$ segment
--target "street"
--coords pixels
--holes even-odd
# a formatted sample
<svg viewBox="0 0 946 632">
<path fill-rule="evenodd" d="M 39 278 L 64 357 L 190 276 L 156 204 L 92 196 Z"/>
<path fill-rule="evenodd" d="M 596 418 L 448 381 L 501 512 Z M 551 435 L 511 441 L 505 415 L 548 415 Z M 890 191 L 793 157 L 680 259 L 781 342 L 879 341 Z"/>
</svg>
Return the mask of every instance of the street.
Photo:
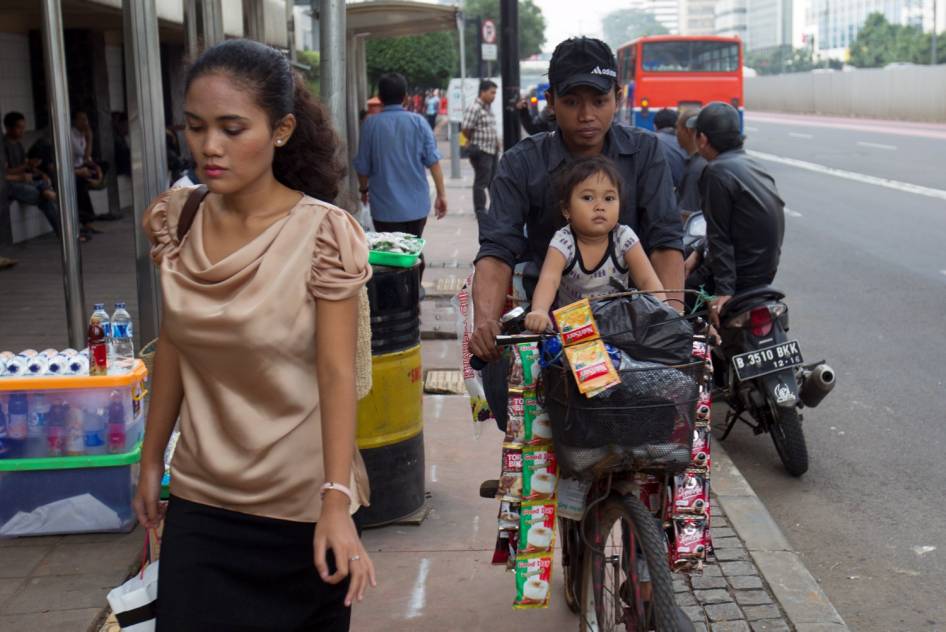
<svg viewBox="0 0 946 632">
<path fill-rule="evenodd" d="M 769 437 L 755 437 L 745 425 L 736 429 L 724 444 L 852 630 L 946 630 L 946 529 L 946 508 L 941 501 L 946 484 L 946 470 L 943 466 L 943 398 L 946 375 L 942 357 L 946 295 L 946 157 L 943 152 L 946 126 L 746 113 L 747 148 L 767 157 L 761 163 L 772 172 L 786 205 L 786 236 L 776 285 L 788 294 L 792 338 L 798 339 L 807 362 L 824 358 L 838 372 L 838 386 L 820 407 L 804 414 L 811 468 L 801 480 L 792 479 L 783 471 Z M 894 181 L 880 185 L 876 177 Z"/>
</svg>

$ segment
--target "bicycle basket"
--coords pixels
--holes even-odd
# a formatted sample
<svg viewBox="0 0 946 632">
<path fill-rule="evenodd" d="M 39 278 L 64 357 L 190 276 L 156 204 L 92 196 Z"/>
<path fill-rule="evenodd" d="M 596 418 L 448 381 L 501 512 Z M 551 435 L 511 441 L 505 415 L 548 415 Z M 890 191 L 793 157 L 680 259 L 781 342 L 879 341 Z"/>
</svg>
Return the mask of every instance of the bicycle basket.
<svg viewBox="0 0 946 632">
<path fill-rule="evenodd" d="M 581 394 L 570 371 L 561 367 L 549 367 L 543 374 L 544 405 L 551 421 L 556 454 L 563 475 L 581 478 L 596 476 L 604 472 L 661 468 L 678 471 L 689 464 L 692 444 L 695 412 L 705 368 L 703 361 L 676 366 L 634 361 L 627 357 L 619 373 L 622 382 L 608 391 L 590 399 Z"/>
</svg>

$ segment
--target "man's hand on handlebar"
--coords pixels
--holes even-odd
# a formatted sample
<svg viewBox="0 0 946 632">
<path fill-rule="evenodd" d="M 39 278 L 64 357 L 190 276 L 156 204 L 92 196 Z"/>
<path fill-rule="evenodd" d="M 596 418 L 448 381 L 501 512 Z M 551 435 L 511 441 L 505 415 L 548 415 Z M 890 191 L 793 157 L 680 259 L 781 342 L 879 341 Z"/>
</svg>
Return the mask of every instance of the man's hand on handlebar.
<svg viewBox="0 0 946 632">
<path fill-rule="evenodd" d="M 487 320 L 475 326 L 476 328 L 470 340 L 470 350 L 473 355 L 488 363 L 496 361 L 500 359 L 500 352 L 496 344 L 496 338 L 501 332 L 501 326 L 498 320 Z"/>
<path fill-rule="evenodd" d="M 537 333 L 544 333 L 549 330 L 551 326 L 551 322 L 547 313 L 539 310 L 533 310 L 525 317 L 525 327 L 530 331 Z"/>
</svg>

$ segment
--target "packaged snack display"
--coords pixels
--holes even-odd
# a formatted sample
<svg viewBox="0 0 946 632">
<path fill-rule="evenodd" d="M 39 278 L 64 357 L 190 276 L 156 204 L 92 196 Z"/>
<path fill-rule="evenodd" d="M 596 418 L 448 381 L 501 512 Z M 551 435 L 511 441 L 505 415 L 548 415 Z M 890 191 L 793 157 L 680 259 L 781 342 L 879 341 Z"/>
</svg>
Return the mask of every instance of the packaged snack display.
<svg viewBox="0 0 946 632">
<path fill-rule="evenodd" d="M 598 339 L 600 335 L 588 298 L 553 311 L 553 316 L 565 346 L 575 345 L 581 342 Z"/>
<path fill-rule="evenodd" d="M 599 394 L 611 387 L 622 383 L 602 340 L 593 340 L 588 342 L 565 347 L 564 351 L 580 392 L 590 397 Z"/>
<path fill-rule="evenodd" d="M 514 608 L 519 609 L 544 608 L 548 606 L 550 595 L 552 560 L 551 555 L 539 555 L 541 556 L 518 558 L 515 565 L 516 577 L 516 597 L 514 603 Z"/>
<path fill-rule="evenodd" d="M 535 445 L 552 442 L 552 429 L 550 419 L 544 408 L 540 405 L 535 391 L 527 391 L 523 396 L 524 408 L 522 441 L 527 444 Z"/>
<path fill-rule="evenodd" d="M 709 494 L 708 483 L 705 473 L 698 471 L 693 468 L 688 468 L 685 472 L 675 477 L 673 508 L 676 513 L 682 513 L 703 514 L 709 504 Z"/>
<path fill-rule="evenodd" d="M 508 399 L 508 411 L 506 431 L 504 442 L 509 443 L 513 443 L 520 444 L 524 443 L 526 404 L 526 400 L 527 394 L 520 390 L 516 389 L 510 389 Z M 534 399 L 534 392 L 532 396 Z"/>
<path fill-rule="evenodd" d="M 523 460 L 522 447 L 516 444 L 503 444 L 502 469 L 497 495 L 501 500 L 516 501 L 522 500 L 523 488 Z"/>
<path fill-rule="evenodd" d="M 671 553 L 672 564 L 676 567 L 685 566 L 695 560 L 702 560 L 705 555 L 707 546 L 706 525 L 706 519 L 701 517 L 687 516 L 673 519 L 674 533 L 674 547 Z"/>
<path fill-rule="evenodd" d="M 511 501 L 501 501 L 498 517 L 499 529 L 518 529 L 520 524 L 521 507 L 520 503 Z"/>
<path fill-rule="evenodd" d="M 519 537 L 520 546 L 517 553 L 527 555 L 537 553 L 551 553 L 553 544 L 556 513 L 556 506 L 554 501 L 527 501 L 522 504 L 520 516 Z"/>
<path fill-rule="evenodd" d="M 538 381 L 541 374 L 541 368 L 539 364 L 539 351 L 537 342 L 520 344 L 516 346 L 516 351 L 519 357 L 519 362 L 522 372 L 521 383 L 524 388 L 530 389 L 534 389 Z"/>
<path fill-rule="evenodd" d="M 527 446 L 522 449 L 521 456 L 521 492 L 523 500 L 531 500 L 550 499 L 554 496 L 556 488 L 558 471 L 555 456 L 550 446 Z"/>
</svg>

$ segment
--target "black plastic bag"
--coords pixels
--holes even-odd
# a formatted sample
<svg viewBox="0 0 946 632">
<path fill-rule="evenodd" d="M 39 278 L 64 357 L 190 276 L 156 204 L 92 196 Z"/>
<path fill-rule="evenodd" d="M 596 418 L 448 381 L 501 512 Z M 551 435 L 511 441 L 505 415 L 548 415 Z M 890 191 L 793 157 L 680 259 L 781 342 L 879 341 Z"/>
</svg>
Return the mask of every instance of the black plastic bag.
<svg viewBox="0 0 946 632">
<path fill-rule="evenodd" d="M 602 337 L 608 343 L 624 352 L 633 359 L 644 362 L 654 362 L 666 365 L 679 365 L 691 362 L 693 331 L 691 323 L 666 304 L 649 294 L 637 294 L 601 301 L 592 301 L 592 310 Z"/>
</svg>

